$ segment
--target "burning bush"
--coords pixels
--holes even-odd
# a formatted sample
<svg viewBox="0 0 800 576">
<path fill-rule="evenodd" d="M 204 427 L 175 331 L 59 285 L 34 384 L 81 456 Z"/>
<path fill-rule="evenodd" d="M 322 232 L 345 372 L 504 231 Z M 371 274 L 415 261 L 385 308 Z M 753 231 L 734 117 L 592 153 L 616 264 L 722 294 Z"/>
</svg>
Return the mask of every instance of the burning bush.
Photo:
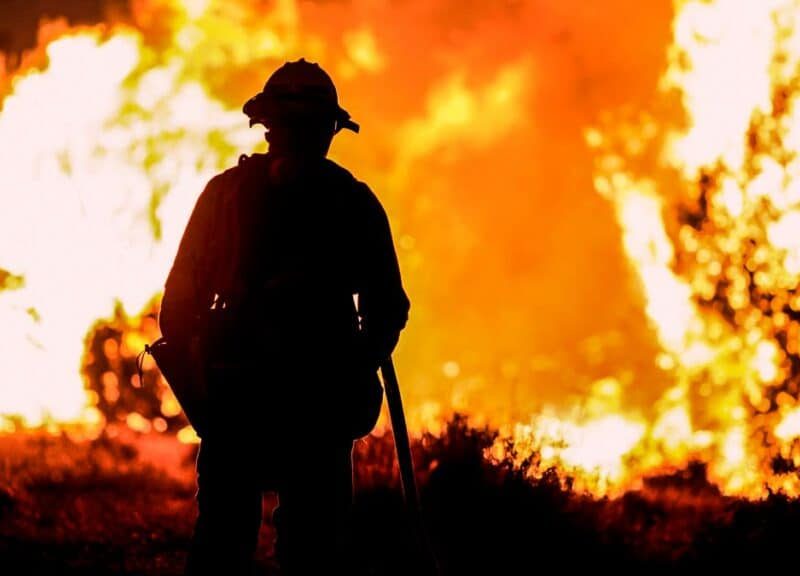
<svg viewBox="0 0 800 576">
<path fill-rule="evenodd" d="M 146 357 L 141 381 L 137 366 L 138 357 L 144 350 L 145 344 L 153 342 L 160 334 L 157 324 L 157 301 L 153 301 L 143 313 L 135 316 L 128 316 L 121 306 L 117 306 L 112 318 L 98 321 L 87 337 L 87 348 L 83 371 L 92 402 L 104 417 L 107 424 L 124 424 L 137 431 L 177 432 L 186 427 L 188 423 L 174 395 L 150 358 Z"/>
</svg>

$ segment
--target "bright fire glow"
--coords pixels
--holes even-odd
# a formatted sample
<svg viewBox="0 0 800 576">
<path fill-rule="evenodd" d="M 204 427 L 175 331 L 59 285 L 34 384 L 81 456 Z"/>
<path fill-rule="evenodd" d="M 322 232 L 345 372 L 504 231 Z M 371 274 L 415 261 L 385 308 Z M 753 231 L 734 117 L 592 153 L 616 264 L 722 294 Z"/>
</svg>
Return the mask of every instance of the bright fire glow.
<svg viewBox="0 0 800 576">
<path fill-rule="evenodd" d="M 64 422 L 98 423 L 97 394 L 87 393 L 80 373 L 89 328 L 119 305 L 136 315 L 160 290 L 191 207 L 210 176 L 264 145 L 258 130 L 249 130 L 239 108 L 280 62 L 301 56 L 320 61 L 338 80 L 340 96 L 365 131 L 337 137 L 332 155 L 373 186 L 389 210 L 414 309 L 397 357 L 414 427 L 435 429 L 454 409 L 499 427 L 502 435 L 486 456 L 520 465 L 536 454 L 539 473 L 552 465 L 595 494 L 612 493 L 639 486 L 643 477 L 701 461 L 723 492 L 758 498 L 769 488 L 800 492 L 797 473 L 777 473 L 772 463 L 800 466 L 799 362 L 800 358 L 800 114 L 800 2 L 793 0 L 674 0 L 671 35 L 648 53 L 644 41 L 659 42 L 646 26 L 618 28 L 646 4 L 617 0 L 600 27 L 577 2 L 544 2 L 512 10 L 489 5 L 460 13 L 439 2 L 376 2 L 355 7 L 281 0 L 257 9 L 242 0 L 144 0 L 134 3 L 129 20 L 80 29 L 57 23 L 43 26 L 40 45 L 0 81 L 0 429 Z M 623 65 L 610 88 L 600 82 L 623 52 L 632 68 L 650 52 L 651 100 L 643 104 L 642 88 Z M 132 411 L 121 418 L 134 431 L 162 431 L 179 407 L 166 395 L 154 420 Z M 128 383 L 103 375 L 103 397 L 113 402 Z M 144 343 L 134 339 L 122 343 L 129 354 Z M 606 42 L 611 35 L 619 39 L 619 53 Z M 197 440 L 187 428 L 178 438 Z"/>
<path fill-rule="evenodd" d="M 616 208 L 626 253 L 640 281 L 647 315 L 656 330 L 665 355 L 660 361 L 678 383 L 656 407 L 656 424 L 668 415 L 679 426 L 661 430 L 656 425 L 626 456 L 673 466 L 689 456 L 708 462 L 710 475 L 726 492 L 751 496 L 762 495 L 766 485 L 797 493 L 797 475 L 776 476 L 770 468 L 770 459 L 779 456 L 796 464 L 800 461 L 791 441 L 796 437 L 796 386 L 788 382 L 790 371 L 786 357 L 797 354 L 796 289 L 798 285 L 796 209 L 796 166 L 787 137 L 795 125 L 793 80 L 798 62 L 797 2 L 754 3 L 733 1 L 702 2 L 678 1 L 668 68 L 660 83 L 665 94 L 678 92 L 686 114 L 686 128 L 663 128 L 654 132 L 648 121 L 640 123 L 641 139 L 661 135 L 660 166 L 647 175 L 636 164 L 637 149 L 606 143 L 603 136 L 615 137 L 612 125 L 604 133 L 589 131 L 586 141 L 600 152 L 595 186 Z M 653 460 L 647 436 L 662 440 L 661 454 Z M 632 466 L 626 470 L 631 479 L 647 471 Z M 669 174 L 656 181 L 655 172 Z"/>
<path fill-rule="evenodd" d="M 163 281 L 194 198 L 213 172 L 236 158 L 236 149 L 252 147 L 258 138 L 241 125 L 240 116 L 211 99 L 202 85 L 181 79 L 184 59 L 178 56 L 152 68 L 140 36 L 131 30 L 120 30 L 107 38 L 96 31 L 64 36 L 47 45 L 47 71 L 35 71 L 15 79 L 0 115 L 0 170 L 4 174 L 0 202 L 7 208 L 0 213 L 0 261 L 6 270 L 23 278 L 20 288 L 0 294 L 0 322 L 2 326 L 0 404 L 4 413 L 20 416 L 32 426 L 46 419 L 71 420 L 83 417 L 87 401 L 80 372 L 87 330 L 97 319 L 109 315 L 118 300 L 129 310 L 141 310 Z M 154 201 L 153 191 L 169 189 L 169 194 Z"/>
</svg>

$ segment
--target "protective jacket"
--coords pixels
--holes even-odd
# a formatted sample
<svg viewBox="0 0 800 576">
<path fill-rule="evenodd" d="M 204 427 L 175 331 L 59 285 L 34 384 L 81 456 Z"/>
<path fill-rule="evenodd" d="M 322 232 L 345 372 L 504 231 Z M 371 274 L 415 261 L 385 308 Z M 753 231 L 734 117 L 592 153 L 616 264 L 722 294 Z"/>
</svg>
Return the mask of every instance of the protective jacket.
<svg viewBox="0 0 800 576">
<path fill-rule="evenodd" d="M 322 407 L 341 400 L 357 412 L 366 390 L 364 380 L 375 381 L 378 363 L 390 354 L 408 317 L 409 301 L 404 291 L 387 216 L 371 189 L 333 161 L 322 159 L 304 162 L 265 155 L 244 156 L 238 165 L 213 178 L 199 197 L 182 238 L 165 286 L 160 315 L 161 332 L 168 341 L 186 343 L 202 334 L 204 341 L 202 352 L 212 363 L 260 366 L 269 376 L 255 395 L 244 391 L 244 401 L 263 401 L 290 411 L 308 404 L 309 392 L 318 399 L 315 404 Z M 317 382 L 310 391 L 308 385 L 297 386 L 297 375 L 302 372 L 302 382 Z"/>
</svg>

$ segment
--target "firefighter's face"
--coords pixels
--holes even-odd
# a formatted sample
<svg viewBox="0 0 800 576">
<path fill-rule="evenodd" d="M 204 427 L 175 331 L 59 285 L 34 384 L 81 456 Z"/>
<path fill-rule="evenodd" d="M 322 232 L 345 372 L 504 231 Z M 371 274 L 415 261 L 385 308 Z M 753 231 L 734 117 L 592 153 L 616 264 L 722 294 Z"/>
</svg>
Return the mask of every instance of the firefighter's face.
<svg viewBox="0 0 800 576">
<path fill-rule="evenodd" d="M 271 152 L 288 155 L 306 157 L 326 157 L 332 140 L 335 133 L 335 120 L 325 116 L 310 113 L 298 114 L 287 113 L 279 116 L 270 123 L 265 136 Z"/>
</svg>

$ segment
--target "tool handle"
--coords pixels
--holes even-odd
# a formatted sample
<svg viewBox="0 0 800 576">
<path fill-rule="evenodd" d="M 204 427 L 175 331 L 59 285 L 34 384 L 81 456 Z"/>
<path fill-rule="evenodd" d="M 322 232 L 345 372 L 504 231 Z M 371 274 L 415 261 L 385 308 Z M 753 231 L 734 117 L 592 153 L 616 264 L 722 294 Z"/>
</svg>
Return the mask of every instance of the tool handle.
<svg viewBox="0 0 800 576">
<path fill-rule="evenodd" d="M 383 378 L 396 449 L 402 485 L 406 504 L 413 513 L 418 513 L 419 505 L 419 499 L 409 438 L 402 400 L 396 373 L 392 359 L 388 358 L 381 366 L 381 370 Z"/>
<path fill-rule="evenodd" d="M 381 370 L 390 416 L 400 472 L 403 492 L 415 543 L 422 564 L 420 574 L 435 576 L 441 573 L 426 535 L 423 523 L 418 490 L 406 421 L 397 376 L 391 357 L 381 364 Z"/>
</svg>

